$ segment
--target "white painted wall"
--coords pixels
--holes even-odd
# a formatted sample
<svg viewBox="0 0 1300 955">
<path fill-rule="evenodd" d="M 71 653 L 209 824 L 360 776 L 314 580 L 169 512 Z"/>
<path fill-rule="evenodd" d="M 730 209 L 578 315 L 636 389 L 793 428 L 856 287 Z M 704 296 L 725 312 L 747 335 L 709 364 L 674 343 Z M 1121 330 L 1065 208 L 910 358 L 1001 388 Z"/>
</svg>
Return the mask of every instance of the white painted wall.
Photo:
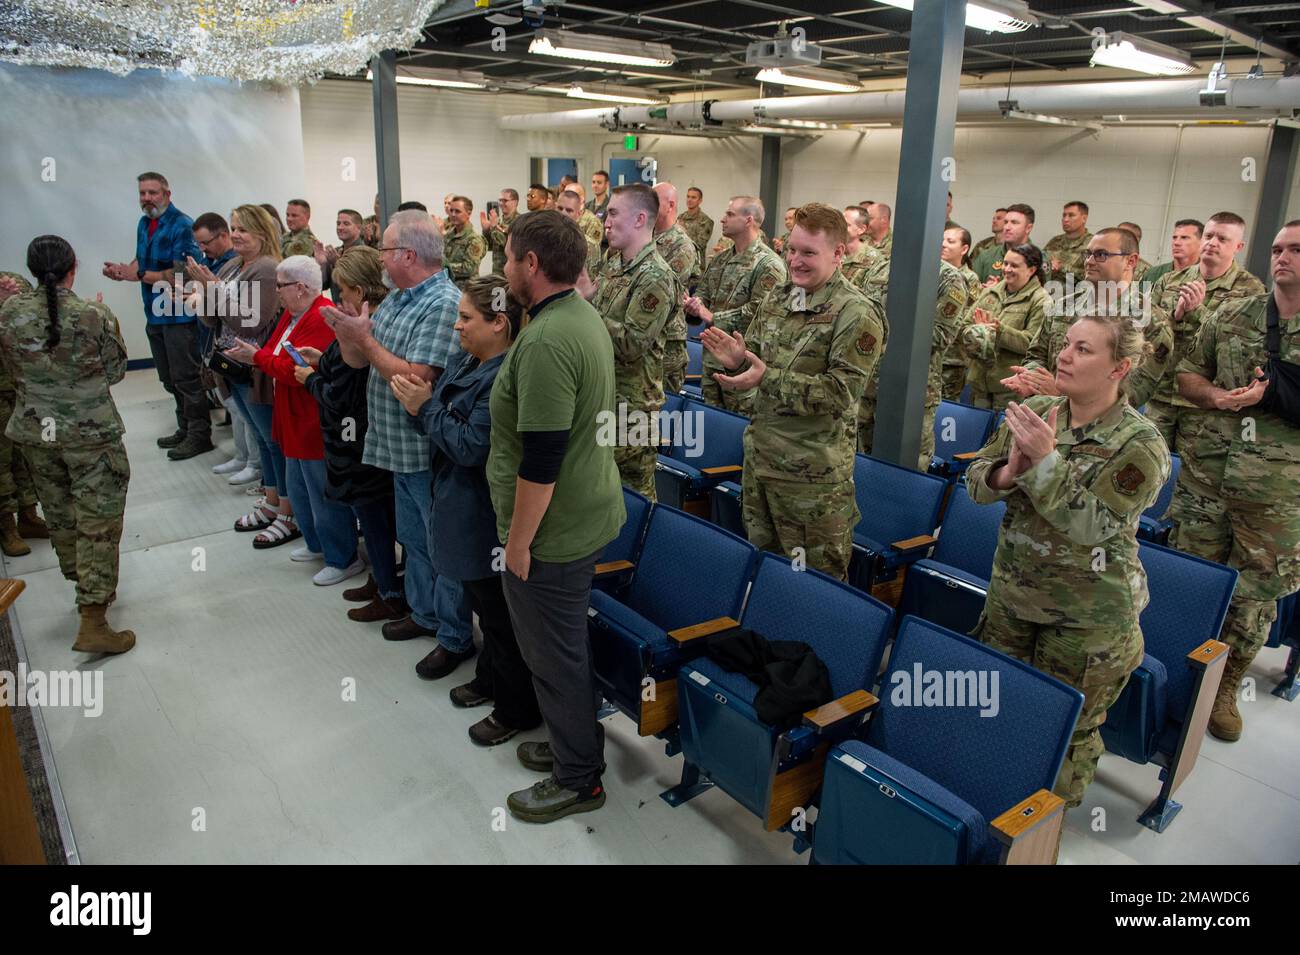
<svg viewBox="0 0 1300 955">
<path fill-rule="evenodd" d="M 138 285 L 108 281 L 100 273 L 104 260 L 132 261 L 139 215 L 136 175 L 150 169 L 168 177 L 176 206 L 193 218 L 208 210 L 228 215 L 230 208 L 249 200 L 282 203 L 301 188 L 304 175 L 299 92 L 140 70 L 124 78 L 93 70 L 0 66 L 0 186 L 5 227 L 0 233 L 0 268 L 25 274 L 26 245 L 38 234 L 59 233 L 71 242 L 81 264 L 74 289 L 88 299 L 100 290 L 120 321 L 131 359 L 150 358 Z M 41 175 L 52 167 L 52 182 Z"/>
</svg>

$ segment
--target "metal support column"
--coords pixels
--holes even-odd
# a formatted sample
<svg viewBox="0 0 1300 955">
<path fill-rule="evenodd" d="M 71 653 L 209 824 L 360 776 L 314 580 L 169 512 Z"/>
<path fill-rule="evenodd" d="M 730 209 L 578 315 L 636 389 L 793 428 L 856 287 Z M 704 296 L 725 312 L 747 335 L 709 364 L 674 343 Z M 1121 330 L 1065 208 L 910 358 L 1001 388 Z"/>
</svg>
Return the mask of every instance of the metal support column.
<svg viewBox="0 0 1300 955">
<path fill-rule="evenodd" d="M 1297 158 L 1300 153 L 1300 129 L 1275 123 L 1272 128 L 1260 186 L 1259 200 L 1247 249 L 1247 270 L 1270 285 L 1270 258 L 1272 242 L 1286 220 L 1286 211 L 1289 205 L 1291 188 L 1296 176 Z"/>
<path fill-rule="evenodd" d="M 759 197 L 765 209 L 765 231 L 771 230 L 770 235 L 778 237 L 781 233 L 780 226 L 782 219 L 779 206 L 781 137 L 777 135 L 763 135 L 762 141 L 760 172 Z"/>
<path fill-rule="evenodd" d="M 381 226 L 385 226 L 401 202 L 400 157 L 398 135 L 398 117 L 395 74 L 395 51 L 389 50 L 377 55 L 371 60 L 373 109 L 375 128 L 375 142 Z"/>
<path fill-rule="evenodd" d="M 952 154 L 965 25 L 965 0 L 917 0 L 912 15 L 897 197 L 887 307 L 889 334 L 887 350 L 882 360 L 872 455 L 914 469 L 918 463 L 938 280 L 942 231 L 945 222 L 948 182 L 942 175 Z"/>
</svg>

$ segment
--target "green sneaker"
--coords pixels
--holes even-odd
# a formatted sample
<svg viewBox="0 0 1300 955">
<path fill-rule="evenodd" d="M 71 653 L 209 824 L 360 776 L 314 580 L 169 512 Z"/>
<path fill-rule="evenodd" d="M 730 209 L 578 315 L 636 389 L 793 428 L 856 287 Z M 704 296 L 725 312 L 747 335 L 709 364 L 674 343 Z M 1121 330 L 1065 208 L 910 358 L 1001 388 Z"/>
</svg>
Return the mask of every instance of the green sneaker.
<svg viewBox="0 0 1300 955">
<path fill-rule="evenodd" d="M 584 792 L 575 791 L 560 785 L 553 775 L 530 787 L 510 794 L 507 803 L 510 813 L 522 821 L 538 823 L 548 823 L 576 813 L 592 811 L 603 807 L 606 797 L 603 786 L 599 784 Z"/>
<path fill-rule="evenodd" d="M 528 741 L 520 744 L 517 748 L 517 757 L 524 767 L 533 771 L 549 773 L 553 770 L 554 758 L 548 741 Z"/>
</svg>

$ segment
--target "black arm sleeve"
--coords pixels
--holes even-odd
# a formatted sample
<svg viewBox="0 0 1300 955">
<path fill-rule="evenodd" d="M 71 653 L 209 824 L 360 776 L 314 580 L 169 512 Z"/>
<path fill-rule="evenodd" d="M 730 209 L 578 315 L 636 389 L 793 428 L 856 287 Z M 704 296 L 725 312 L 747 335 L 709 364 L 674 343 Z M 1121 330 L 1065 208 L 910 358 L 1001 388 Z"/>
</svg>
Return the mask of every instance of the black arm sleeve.
<svg viewBox="0 0 1300 955">
<path fill-rule="evenodd" d="M 559 431 L 535 431 L 522 433 L 523 455 L 517 474 L 521 478 L 533 483 L 544 484 L 553 484 L 557 479 L 567 448 L 570 433 L 568 429 Z"/>
</svg>

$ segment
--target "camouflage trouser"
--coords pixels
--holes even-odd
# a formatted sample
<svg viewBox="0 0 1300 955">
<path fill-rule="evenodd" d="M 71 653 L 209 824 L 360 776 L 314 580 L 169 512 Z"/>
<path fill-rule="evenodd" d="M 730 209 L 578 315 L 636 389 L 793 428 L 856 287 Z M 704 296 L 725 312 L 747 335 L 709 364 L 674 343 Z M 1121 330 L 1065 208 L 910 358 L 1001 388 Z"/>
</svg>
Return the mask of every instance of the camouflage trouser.
<svg viewBox="0 0 1300 955">
<path fill-rule="evenodd" d="M 1148 400 L 1144 407 L 1144 414 L 1159 430 L 1171 452 L 1178 451 L 1176 444 L 1177 423 L 1179 408 L 1166 402 L 1153 398 Z"/>
<path fill-rule="evenodd" d="M 870 455 L 873 445 L 876 408 L 877 399 L 875 395 L 864 394 L 860 400 L 859 405 L 857 423 L 857 452 Z"/>
<path fill-rule="evenodd" d="M 942 373 L 943 387 L 942 396 L 944 400 L 953 401 L 958 401 L 966 383 L 967 377 L 967 366 L 963 364 L 952 365 L 944 364 Z"/>
<path fill-rule="evenodd" d="M 78 605 L 106 604 L 118 583 L 119 548 L 130 469 L 125 448 L 119 443 L 77 448 L 59 448 L 27 445 L 23 448 L 37 485 L 52 543 L 64 577 L 77 582 L 76 601 Z"/>
<path fill-rule="evenodd" d="M 37 503 L 37 497 L 28 465 L 20 447 L 13 444 L 3 433 L 14 408 L 15 396 L 13 392 L 0 391 L 0 512 L 12 513 Z"/>
<path fill-rule="evenodd" d="M 989 392 L 973 387 L 971 393 L 970 404 L 975 407 L 990 409 L 996 411 L 1004 411 L 1010 401 L 1018 399 L 1014 392 L 1008 391 Z"/>
<path fill-rule="evenodd" d="M 918 469 L 923 472 L 927 472 L 935 452 L 935 420 L 939 406 L 938 399 L 932 405 L 927 402 L 924 410 Z"/>
<path fill-rule="evenodd" d="M 1276 616 L 1276 601 L 1300 588 L 1300 509 L 1296 503 L 1294 485 L 1280 490 L 1274 503 L 1245 501 L 1208 486 L 1196 478 L 1198 463 L 1192 456 L 1190 447 L 1184 449 L 1185 459 L 1169 512 L 1173 525 L 1170 545 L 1191 554 L 1238 569 L 1239 577 L 1219 639 L 1230 646 L 1232 658 L 1249 663 L 1265 643 Z"/>
<path fill-rule="evenodd" d="M 1143 640 L 1137 620 L 1126 623 L 1119 620 L 1104 628 L 1066 628 L 1020 620 L 990 592 L 983 615 L 973 634 L 986 644 L 1070 685 L 1084 694 L 1083 706 L 1053 791 L 1072 808 L 1080 805 L 1087 786 L 1091 783 L 1104 747 L 1099 730 L 1111 705 L 1115 703 L 1143 655 Z"/>
<path fill-rule="evenodd" d="M 801 547 L 805 565 L 842 580 L 846 577 L 852 550 L 852 534 L 859 517 L 852 480 L 836 484 L 810 484 L 806 482 L 754 478 L 748 467 L 742 474 L 742 516 L 748 539 L 758 548 L 796 559 L 795 549 Z"/>
<path fill-rule="evenodd" d="M 679 363 L 676 355 L 672 355 L 672 361 L 669 360 L 674 342 L 668 342 L 669 349 L 665 356 L 663 384 L 665 395 L 678 394 L 684 385 L 687 365 L 687 356 L 683 348 Z"/>
<path fill-rule="evenodd" d="M 620 445 L 614 448 L 614 456 L 622 484 L 646 497 L 653 502 L 657 500 L 655 486 L 655 474 L 658 449 L 652 446 L 645 447 Z"/>
</svg>

